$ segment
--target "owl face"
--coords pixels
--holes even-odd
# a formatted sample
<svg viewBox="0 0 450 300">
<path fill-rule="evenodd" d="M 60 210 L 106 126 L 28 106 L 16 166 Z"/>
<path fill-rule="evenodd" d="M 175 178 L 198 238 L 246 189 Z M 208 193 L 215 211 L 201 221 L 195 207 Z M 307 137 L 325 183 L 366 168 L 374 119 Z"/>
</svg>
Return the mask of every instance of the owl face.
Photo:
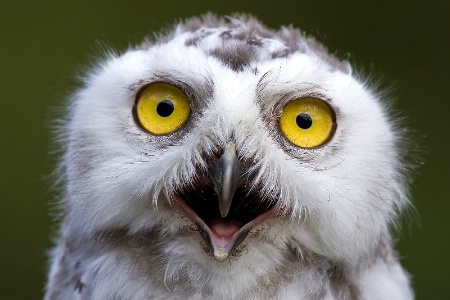
<svg viewBox="0 0 450 300">
<path fill-rule="evenodd" d="M 166 255 L 173 257 L 213 257 L 217 265 L 230 258 L 239 259 L 248 255 L 266 259 L 274 249 L 309 250 L 320 255 L 353 264 L 373 251 L 377 240 L 388 231 L 389 224 L 407 201 L 400 172 L 398 146 L 401 138 L 394 130 L 379 99 L 353 74 L 349 64 L 330 56 L 321 45 L 292 28 L 270 31 L 252 19 L 221 21 L 208 16 L 201 24 L 197 18 L 178 26 L 174 32 L 152 43 L 147 42 L 123 55 L 112 55 L 85 79 L 85 87 L 74 95 L 64 138 L 68 146 L 63 162 L 66 166 L 67 196 L 66 209 L 76 234 L 90 234 L 120 229 L 131 234 L 156 232 L 167 242 Z"/>
</svg>

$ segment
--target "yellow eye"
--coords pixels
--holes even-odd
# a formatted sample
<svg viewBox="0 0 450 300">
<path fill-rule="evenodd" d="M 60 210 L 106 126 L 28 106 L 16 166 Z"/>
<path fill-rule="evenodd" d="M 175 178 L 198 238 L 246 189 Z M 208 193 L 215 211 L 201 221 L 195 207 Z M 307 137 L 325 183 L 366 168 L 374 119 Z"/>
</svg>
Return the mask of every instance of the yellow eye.
<svg viewBox="0 0 450 300">
<path fill-rule="evenodd" d="M 285 137 L 292 143 L 303 148 L 313 148 L 321 145 L 328 141 L 333 133 L 335 128 L 335 116 L 333 111 L 330 106 L 323 101 L 316 98 L 301 98 L 290 102 L 285 106 L 279 120 L 280 128 Z"/>
<path fill-rule="evenodd" d="M 169 84 L 163 83 L 154 83 L 144 88 L 139 94 L 134 109 L 135 116 L 139 124 L 146 130 L 155 135 L 163 135 L 172 133 L 181 128 L 183 124 L 187 121 L 190 114 L 190 106 L 186 95 L 178 88 Z"/>
</svg>

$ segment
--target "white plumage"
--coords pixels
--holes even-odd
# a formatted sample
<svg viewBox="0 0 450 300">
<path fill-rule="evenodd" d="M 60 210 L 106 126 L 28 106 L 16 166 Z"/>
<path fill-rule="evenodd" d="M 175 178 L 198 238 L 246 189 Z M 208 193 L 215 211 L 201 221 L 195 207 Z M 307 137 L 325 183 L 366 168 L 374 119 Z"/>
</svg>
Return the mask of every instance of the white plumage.
<svg viewBox="0 0 450 300">
<path fill-rule="evenodd" d="M 65 151 L 60 164 L 65 193 L 61 203 L 64 218 L 49 277 L 46 299 L 413 299 L 408 276 L 402 269 L 392 249 L 389 229 L 408 202 L 401 148 L 404 138 L 395 127 L 378 95 L 353 72 L 349 64 L 328 54 L 323 46 L 290 26 L 274 31 L 266 28 L 253 18 L 245 16 L 223 19 L 207 15 L 178 24 L 172 32 L 119 55 L 111 55 L 86 77 L 83 88 L 74 94 L 60 139 Z"/>
</svg>

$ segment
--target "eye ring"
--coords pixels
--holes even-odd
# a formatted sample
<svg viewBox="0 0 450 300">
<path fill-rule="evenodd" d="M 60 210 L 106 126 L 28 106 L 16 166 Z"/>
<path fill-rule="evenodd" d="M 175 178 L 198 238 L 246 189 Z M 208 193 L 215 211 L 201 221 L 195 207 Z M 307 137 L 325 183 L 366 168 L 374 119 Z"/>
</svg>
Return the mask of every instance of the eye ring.
<svg viewBox="0 0 450 300">
<path fill-rule="evenodd" d="M 289 102 L 284 107 L 282 113 L 279 118 L 279 127 L 282 133 L 287 140 L 294 145 L 301 148 L 311 149 L 319 147 L 327 143 L 333 137 L 336 127 L 336 119 L 335 112 L 327 102 L 317 98 L 310 97 L 306 98 L 299 98 Z"/>
<path fill-rule="evenodd" d="M 182 128 L 189 118 L 190 114 L 190 104 L 187 96 L 181 89 L 171 84 L 160 82 L 155 82 L 144 87 L 138 92 L 132 113 L 136 123 L 145 131 L 155 135 L 167 135 L 175 132 Z"/>
</svg>

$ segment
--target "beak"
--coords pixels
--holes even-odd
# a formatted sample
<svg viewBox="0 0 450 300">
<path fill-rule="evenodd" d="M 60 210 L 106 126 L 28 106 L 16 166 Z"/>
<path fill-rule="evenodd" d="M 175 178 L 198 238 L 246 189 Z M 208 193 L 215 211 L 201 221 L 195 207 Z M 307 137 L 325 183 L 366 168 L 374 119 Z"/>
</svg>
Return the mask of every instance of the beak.
<svg viewBox="0 0 450 300">
<path fill-rule="evenodd" d="M 212 166 L 211 175 L 214 184 L 214 188 L 218 195 L 219 207 L 222 218 L 224 218 L 228 215 L 231 205 L 233 197 L 239 185 L 243 169 L 236 155 L 235 143 L 229 142 L 226 146 L 222 155 L 216 163 Z"/>
<path fill-rule="evenodd" d="M 219 262 L 223 262 L 229 258 L 233 253 L 244 241 L 251 232 L 253 228 L 265 220 L 273 214 L 275 203 L 271 203 L 259 206 L 258 203 L 264 203 L 257 193 L 248 194 L 244 193 L 246 187 L 242 185 L 247 167 L 239 160 L 237 156 L 235 143 L 230 141 L 225 146 L 222 155 L 213 163 L 209 166 L 208 175 L 213 182 L 213 186 L 209 185 L 202 195 L 198 195 L 198 191 L 193 186 L 193 190 L 187 190 L 186 194 L 181 193 L 177 202 L 186 213 L 197 226 L 199 234 L 210 250 L 215 260 Z M 230 211 L 234 196 L 238 196 L 233 200 L 241 203 L 245 200 L 248 205 L 236 205 L 236 211 Z M 239 187 L 243 192 L 239 195 L 235 195 Z M 218 214 L 216 206 L 218 200 L 220 217 Z M 206 206 L 203 200 L 209 201 Z M 198 213 L 194 208 L 198 207 Z"/>
</svg>

